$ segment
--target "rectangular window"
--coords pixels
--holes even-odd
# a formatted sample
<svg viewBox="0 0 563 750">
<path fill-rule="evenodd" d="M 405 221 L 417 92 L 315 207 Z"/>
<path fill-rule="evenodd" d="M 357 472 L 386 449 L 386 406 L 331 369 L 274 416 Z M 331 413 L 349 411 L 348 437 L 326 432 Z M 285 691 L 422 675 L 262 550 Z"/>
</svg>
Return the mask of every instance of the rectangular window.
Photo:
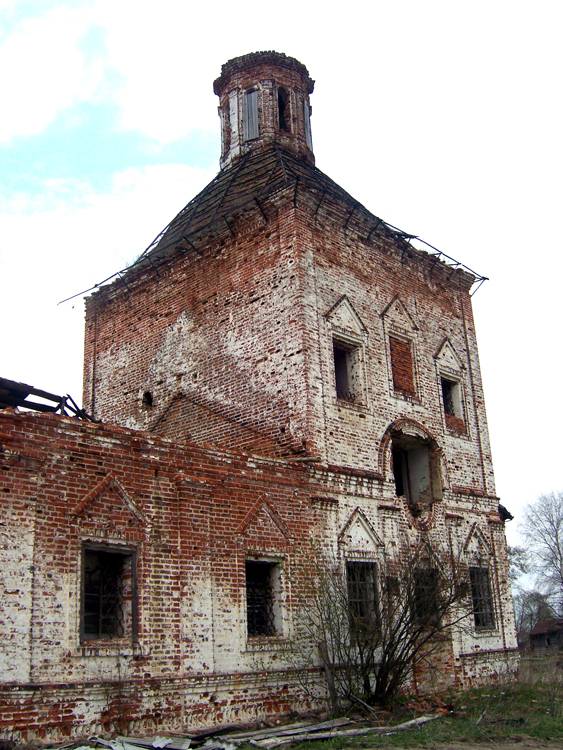
<svg viewBox="0 0 563 750">
<path fill-rule="evenodd" d="M 491 592 L 488 567 L 470 567 L 469 569 L 475 628 L 488 629 L 494 628 L 494 614 L 492 596 Z"/>
<path fill-rule="evenodd" d="M 376 573 L 376 564 L 372 562 L 347 561 L 346 566 L 348 600 L 351 632 L 355 636 L 372 636 L 379 631 L 379 608 Z"/>
<path fill-rule="evenodd" d="M 431 568 L 419 568 L 414 572 L 413 601 L 413 614 L 415 622 L 420 625 L 433 624 L 437 624 L 439 620 L 439 585 L 438 570 Z"/>
<path fill-rule="evenodd" d="M 136 610 L 135 551 L 86 544 L 83 548 L 82 573 L 82 599 L 81 640 L 86 641 L 136 637 Z"/>
<path fill-rule="evenodd" d="M 246 585 L 247 623 L 248 637 L 259 636 L 271 636 L 280 635 L 282 631 L 281 618 L 281 563 L 259 560 L 247 560 L 245 564 Z"/>
<path fill-rule="evenodd" d="M 450 429 L 459 432 L 465 432 L 465 427 L 461 396 L 461 388 L 459 382 L 444 377 L 440 377 L 440 381 L 446 426 Z"/>
<path fill-rule="evenodd" d="M 405 497 L 412 512 L 419 513 L 436 499 L 439 494 L 439 483 L 433 475 L 437 470 L 436 462 L 432 460 L 432 454 L 428 445 L 420 439 L 404 435 L 398 435 L 392 439 L 392 464 L 396 494 L 400 497 Z"/>
<path fill-rule="evenodd" d="M 337 399 L 353 403 L 363 401 L 362 369 L 360 347 L 334 339 L 333 342 L 333 350 L 334 370 L 336 393 Z"/>
<path fill-rule="evenodd" d="M 258 111 L 258 90 L 253 90 L 245 93 L 243 116 L 243 132 L 245 141 L 251 140 L 259 136 Z"/>
<path fill-rule="evenodd" d="M 408 395 L 415 395 L 415 387 L 412 348 L 411 342 L 407 341 L 392 336 L 389 338 L 391 363 L 393 386 L 395 391 Z"/>
</svg>

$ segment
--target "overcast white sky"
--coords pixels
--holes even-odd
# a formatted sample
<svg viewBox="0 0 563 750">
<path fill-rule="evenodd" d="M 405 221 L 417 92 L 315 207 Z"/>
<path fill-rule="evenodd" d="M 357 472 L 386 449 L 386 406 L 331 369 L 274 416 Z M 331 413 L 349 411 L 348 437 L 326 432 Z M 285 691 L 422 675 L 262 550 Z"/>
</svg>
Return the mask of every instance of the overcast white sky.
<svg viewBox="0 0 563 750">
<path fill-rule="evenodd" d="M 541 493 L 563 488 L 560 472 L 561 271 L 562 140 L 563 4 L 556 0 L 464 2 L 406 1 L 339 2 L 207 2 L 120 0 L 0 0 L 0 311 L 2 323 L 0 375 L 79 398 L 81 393 L 83 301 L 57 306 L 57 301 L 92 285 L 132 261 L 172 217 L 218 171 L 219 127 L 212 82 L 227 59 L 253 50 L 276 49 L 301 59 L 316 81 L 312 125 L 317 165 L 374 213 L 423 238 L 490 278 L 474 298 L 498 493 L 514 515 Z M 514 540 L 515 522 L 507 527 Z"/>
</svg>

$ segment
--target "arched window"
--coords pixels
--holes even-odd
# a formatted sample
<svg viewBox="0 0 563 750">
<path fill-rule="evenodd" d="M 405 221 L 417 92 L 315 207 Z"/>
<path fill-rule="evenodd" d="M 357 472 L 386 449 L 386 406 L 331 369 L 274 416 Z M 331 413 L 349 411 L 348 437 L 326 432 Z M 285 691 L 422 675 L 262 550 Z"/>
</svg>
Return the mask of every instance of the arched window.
<svg viewBox="0 0 563 750">
<path fill-rule="evenodd" d="M 392 453 L 392 463 L 395 486 L 397 496 L 405 497 L 412 514 L 416 517 L 423 513 L 437 500 L 441 499 L 441 483 L 439 459 L 437 454 L 428 440 L 398 432 L 392 435 L 391 447 Z"/>
<path fill-rule="evenodd" d="M 287 132 L 291 132 L 291 117 L 289 99 L 289 94 L 284 88 L 280 87 L 278 89 L 278 126 L 280 130 Z"/>
</svg>

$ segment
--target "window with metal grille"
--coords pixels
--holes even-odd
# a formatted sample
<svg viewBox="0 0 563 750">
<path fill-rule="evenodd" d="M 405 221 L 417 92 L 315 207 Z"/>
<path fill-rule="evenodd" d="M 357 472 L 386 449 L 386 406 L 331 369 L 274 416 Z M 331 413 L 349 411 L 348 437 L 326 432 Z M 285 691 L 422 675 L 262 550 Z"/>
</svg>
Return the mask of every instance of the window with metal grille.
<svg viewBox="0 0 563 750">
<path fill-rule="evenodd" d="M 433 568 L 419 568 L 415 570 L 413 582 L 414 584 L 412 593 L 413 599 L 412 603 L 414 620 L 418 625 L 435 624 L 438 622 L 439 618 L 438 610 L 439 606 L 439 582 L 438 571 Z"/>
<path fill-rule="evenodd" d="M 86 545 L 83 549 L 82 574 L 82 601 L 81 640 L 111 639 L 136 636 L 136 597 L 135 574 L 135 553 L 131 550 Z"/>
<path fill-rule="evenodd" d="M 472 599 L 475 627 L 478 628 L 489 629 L 494 628 L 494 610 L 488 568 L 475 566 L 469 568 Z"/>
<path fill-rule="evenodd" d="M 246 581 L 247 627 L 248 636 L 270 636 L 277 635 L 281 632 L 280 613 L 280 607 L 281 567 L 280 563 L 260 560 L 247 560 L 245 565 Z"/>
<path fill-rule="evenodd" d="M 415 386 L 412 347 L 411 342 L 390 335 L 389 341 L 393 387 L 395 391 L 408 395 L 415 395 Z"/>
<path fill-rule="evenodd" d="M 372 635 L 379 629 L 379 607 L 376 574 L 377 570 L 375 562 L 353 561 L 347 561 L 346 566 L 348 602 L 352 635 L 356 637 Z"/>
</svg>

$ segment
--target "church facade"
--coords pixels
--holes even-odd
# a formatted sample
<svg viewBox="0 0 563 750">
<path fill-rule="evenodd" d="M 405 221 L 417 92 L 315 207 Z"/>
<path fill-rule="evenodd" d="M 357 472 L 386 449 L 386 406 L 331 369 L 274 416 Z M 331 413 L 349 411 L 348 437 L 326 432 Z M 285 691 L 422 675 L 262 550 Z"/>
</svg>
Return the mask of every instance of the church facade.
<svg viewBox="0 0 563 750">
<path fill-rule="evenodd" d="M 311 707 L 288 656 L 306 598 L 311 540 L 335 559 L 377 565 L 380 558 L 424 537 L 456 550 L 472 573 L 473 599 L 480 602 L 468 627 L 453 630 L 436 666 L 442 684 L 474 685 L 514 671 L 517 658 L 503 513 L 496 495 L 470 296 L 476 275 L 413 247 L 408 236 L 379 219 L 314 166 L 310 96 L 315 85 L 302 63 L 278 53 L 262 51 L 228 61 L 213 86 L 218 96 L 222 138 L 221 169 L 216 178 L 177 215 L 135 265 L 87 299 L 84 368 L 84 407 L 95 423 L 51 414 L 0 412 L 0 452 L 2 495 L 0 536 L 3 642 L 0 648 L 0 736 L 28 739 L 89 735 L 104 731 L 151 732 L 234 722 Z"/>
</svg>

